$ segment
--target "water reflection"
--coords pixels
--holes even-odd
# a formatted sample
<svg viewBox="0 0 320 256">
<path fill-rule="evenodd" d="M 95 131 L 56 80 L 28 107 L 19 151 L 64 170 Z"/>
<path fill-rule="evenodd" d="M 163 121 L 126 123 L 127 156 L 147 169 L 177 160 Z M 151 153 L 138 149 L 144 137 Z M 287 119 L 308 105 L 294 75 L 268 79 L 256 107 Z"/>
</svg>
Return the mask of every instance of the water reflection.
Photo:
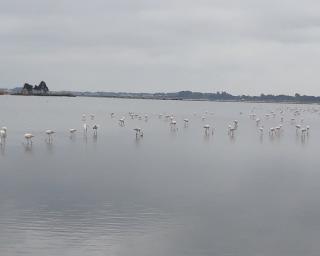
<svg viewBox="0 0 320 256">
<path fill-rule="evenodd" d="M 260 143 L 263 144 L 264 136 L 262 133 L 260 133 L 259 138 Z"/>
<path fill-rule="evenodd" d="M 46 149 L 48 153 L 53 154 L 54 152 L 54 146 L 52 142 L 53 141 L 48 141 L 44 144 L 46 144 Z"/>
<path fill-rule="evenodd" d="M 33 143 L 22 143 L 22 144 L 24 148 L 24 152 L 30 154 L 34 153 L 33 152 Z"/>
<path fill-rule="evenodd" d="M 85 98 L 51 98 L 46 104 L 42 97 L 11 97 L 6 102 L 0 101 L 0 108 L 8 109 L 1 117 L 11 130 L 7 143 L 1 147 L 0 190 L 0 255 L 68 256 L 83 255 L 155 255 L 189 256 L 200 255 L 276 255 L 287 256 L 316 255 L 320 248 L 317 238 L 320 232 L 316 227 L 319 218 L 320 164 L 316 155 L 319 150 L 320 131 L 319 107 L 294 105 L 288 106 L 257 104 L 121 100 Z M 76 135 L 69 134 L 68 127 L 74 127 L 81 131 L 83 127 L 82 115 L 84 108 L 87 113 L 95 113 L 94 122 L 100 123 L 99 134 L 95 136 L 90 132 Z M 296 126 L 289 123 L 293 116 L 298 124 L 301 118 L 312 127 L 312 135 L 296 136 Z M 33 145 L 20 146 L 22 133 L 30 129 L 37 136 Z M 44 129 L 51 126 L 57 132 L 53 143 L 44 143 Z M 107 117 L 104 108 L 114 112 L 114 116 L 126 118 L 126 126 L 120 129 L 117 118 Z M 230 135 L 227 131 L 231 120 L 238 118 L 239 128 Z M 203 128 L 207 121 L 215 129 L 214 134 L 210 133 L 205 136 Z M 284 130 L 271 136 L 267 133 L 273 126 Z M 146 136 L 138 136 L 133 132 L 136 127 L 143 129 Z M 23 108 L 35 115 L 27 116 L 16 114 Z M 171 130 L 170 119 L 173 115 L 176 121 L 176 129 Z M 143 114 L 130 118 L 128 110 Z M 187 130 L 184 126 L 185 117 L 191 122 Z M 284 117 L 283 128 L 279 126 L 280 117 Z M 93 123 L 86 113 L 90 128 Z M 146 113 L 149 121 L 144 123 Z M 56 115 L 64 110 L 65 115 Z M 258 129 L 263 126 L 264 134 Z M 257 127 L 257 117 L 261 120 Z M 201 121 L 205 114 L 206 122 Z M 214 110 L 215 116 L 209 115 Z"/>
<path fill-rule="evenodd" d="M 97 143 L 98 139 L 98 134 L 96 133 L 94 134 L 93 135 L 93 142 L 96 143 Z"/>
<path fill-rule="evenodd" d="M 86 145 L 88 142 L 88 138 L 86 133 L 84 133 L 83 136 L 83 141 Z"/>
<path fill-rule="evenodd" d="M 0 143 L 0 149 L 1 155 L 3 155 L 4 157 L 5 153 L 5 150 L 6 146 L 5 141 L 4 141 Z"/>
</svg>

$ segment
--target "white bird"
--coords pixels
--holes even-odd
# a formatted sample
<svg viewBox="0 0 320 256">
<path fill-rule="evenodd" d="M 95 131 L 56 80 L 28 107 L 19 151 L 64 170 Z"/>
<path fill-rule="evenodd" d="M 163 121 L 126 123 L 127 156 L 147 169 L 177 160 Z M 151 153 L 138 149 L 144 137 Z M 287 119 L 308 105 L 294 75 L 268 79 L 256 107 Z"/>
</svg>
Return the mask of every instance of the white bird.
<svg viewBox="0 0 320 256">
<path fill-rule="evenodd" d="M 72 138 L 74 134 L 75 134 L 77 130 L 72 128 L 70 129 L 69 130 L 71 139 Z"/>
<path fill-rule="evenodd" d="M 260 128 L 259 126 L 260 135 L 264 135 L 263 134 L 264 129 L 262 125 Z"/>
<path fill-rule="evenodd" d="M 234 133 L 236 129 L 235 127 L 231 127 L 230 129 L 229 127 L 229 134 L 232 138 L 234 135 Z"/>
<path fill-rule="evenodd" d="M 55 132 L 56 131 L 51 130 L 47 130 L 45 131 L 48 136 L 48 141 L 49 143 L 52 142 L 53 137 L 52 137 Z"/>
<path fill-rule="evenodd" d="M 176 129 L 176 124 L 177 124 L 176 120 L 172 119 L 170 123 L 171 130 L 175 131 Z"/>
<path fill-rule="evenodd" d="M 94 114 L 90 114 L 91 121 L 92 120 L 96 117 L 95 116 Z"/>
<path fill-rule="evenodd" d="M 189 120 L 188 119 L 184 119 L 184 126 L 187 127 L 189 123 Z"/>
<path fill-rule="evenodd" d="M 24 136 L 27 142 L 27 144 L 32 144 L 32 139 L 34 136 L 34 135 L 30 133 L 26 133 L 25 135 L 24 133 Z"/>
<path fill-rule="evenodd" d="M 204 125 L 203 129 L 204 127 L 205 131 L 205 135 L 208 135 L 209 133 L 210 126 L 211 125 L 208 124 Z"/>
<path fill-rule="evenodd" d="M 2 145 L 4 143 L 7 136 L 7 131 L 6 127 L 3 127 L 0 131 L 0 144 Z"/>
<path fill-rule="evenodd" d="M 301 125 L 297 124 L 296 127 L 296 132 L 297 132 L 301 129 Z"/>
<path fill-rule="evenodd" d="M 89 125 L 85 123 L 83 126 L 84 131 L 86 134 L 89 127 Z"/>
<path fill-rule="evenodd" d="M 4 140 L 7 136 L 7 127 L 2 127 L 0 131 L 0 134 L 1 138 L 4 138 Z"/>
<path fill-rule="evenodd" d="M 228 125 L 228 134 L 232 137 L 233 137 L 234 133 L 237 128 L 231 125 Z"/>
<path fill-rule="evenodd" d="M 275 134 L 275 128 L 273 127 L 271 127 L 269 131 L 269 135 L 272 136 Z"/>
</svg>

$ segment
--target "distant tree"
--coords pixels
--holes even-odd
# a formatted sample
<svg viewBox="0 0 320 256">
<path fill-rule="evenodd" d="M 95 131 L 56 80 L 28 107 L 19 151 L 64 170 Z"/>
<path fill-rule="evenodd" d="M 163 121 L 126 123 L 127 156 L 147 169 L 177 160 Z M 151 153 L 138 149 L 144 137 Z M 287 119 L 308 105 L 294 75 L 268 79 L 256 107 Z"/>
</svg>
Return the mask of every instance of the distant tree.
<svg viewBox="0 0 320 256">
<path fill-rule="evenodd" d="M 23 87 L 23 90 L 29 92 L 27 93 L 31 93 L 33 89 L 33 86 L 27 83 L 25 83 Z"/>
<path fill-rule="evenodd" d="M 46 93 L 50 90 L 49 89 L 44 81 L 41 81 L 38 87 L 39 90 L 45 93 Z"/>
</svg>

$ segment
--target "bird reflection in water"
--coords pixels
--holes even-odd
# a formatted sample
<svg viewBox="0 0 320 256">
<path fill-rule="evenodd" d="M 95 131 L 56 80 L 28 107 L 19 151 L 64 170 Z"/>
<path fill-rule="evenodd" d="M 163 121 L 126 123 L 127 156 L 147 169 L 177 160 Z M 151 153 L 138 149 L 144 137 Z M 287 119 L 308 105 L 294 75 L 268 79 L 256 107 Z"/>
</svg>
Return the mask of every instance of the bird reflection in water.
<svg viewBox="0 0 320 256">
<path fill-rule="evenodd" d="M 5 146 L 6 148 L 5 142 L 2 141 L 0 144 L 0 151 L 1 155 L 5 155 Z"/>
<path fill-rule="evenodd" d="M 94 134 L 93 135 L 93 142 L 96 143 L 97 143 L 98 138 L 98 134 L 96 133 Z"/>
<path fill-rule="evenodd" d="M 88 140 L 86 132 L 83 136 L 83 141 L 86 145 L 88 142 Z"/>
<path fill-rule="evenodd" d="M 25 153 L 33 153 L 33 144 L 31 143 L 22 143 L 22 144 L 24 148 Z"/>
<path fill-rule="evenodd" d="M 46 148 L 48 153 L 52 154 L 54 151 L 54 146 L 52 142 L 46 141 Z"/>
</svg>

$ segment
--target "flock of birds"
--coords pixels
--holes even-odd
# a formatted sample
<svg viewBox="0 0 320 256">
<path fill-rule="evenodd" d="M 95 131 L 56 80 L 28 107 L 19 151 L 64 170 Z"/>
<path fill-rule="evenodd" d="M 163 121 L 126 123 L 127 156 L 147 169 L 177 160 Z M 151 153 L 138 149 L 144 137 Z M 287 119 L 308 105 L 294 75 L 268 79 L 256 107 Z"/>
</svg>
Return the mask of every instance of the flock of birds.
<svg viewBox="0 0 320 256">
<path fill-rule="evenodd" d="M 264 117 L 259 116 L 255 113 L 255 109 L 252 109 L 248 117 L 255 122 L 261 137 L 264 135 L 265 131 L 263 121 L 273 118 L 280 117 L 278 126 L 270 127 L 268 133 L 270 137 L 280 136 L 284 131 L 283 125 L 285 121 L 284 118 L 284 109 L 278 109 L 277 114 L 275 111 L 271 111 L 265 114 Z M 312 113 L 320 112 L 320 109 L 316 108 L 312 108 L 307 110 L 295 108 L 287 108 L 287 111 L 292 112 L 292 118 L 288 120 L 291 125 L 295 125 L 297 137 L 298 135 L 303 139 L 310 134 L 310 125 L 304 125 L 304 119 L 300 117 L 306 110 Z M 170 126 L 170 130 L 174 132 L 178 130 L 176 117 L 172 114 L 158 114 L 159 119 L 163 118 L 169 122 Z M 234 136 L 239 126 L 238 120 L 234 120 L 227 126 L 227 133 L 230 137 Z M 5 145 L 8 133 L 7 126 L 0 129 L 0 145 Z M 135 119 L 148 121 L 149 117 L 146 113 L 144 116 L 133 112 L 129 112 L 129 116 L 131 119 Z M 205 136 L 209 136 L 214 135 L 214 128 L 209 124 L 204 124 L 203 127 Z M 52 143 L 55 132 L 54 130 L 49 129 L 45 131 L 47 143 Z M 83 132 L 86 136 L 90 127 L 86 122 L 87 118 L 87 114 L 83 114 L 81 119 L 83 122 Z M 32 145 L 34 136 L 32 133 L 25 133 L 24 136 L 26 145 Z M 141 127 L 137 127 L 132 130 L 134 130 L 136 138 L 143 138 L 144 133 Z M 118 119 L 119 126 L 124 127 L 126 122 L 126 117 L 124 116 Z M 93 135 L 97 137 L 99 125 L 97 124 L 92 125 Z M 206 110 L 200 119 L 205 122 L 210 114 L 214 115 Z M 77 133 L 77 129 L 70 127 L 69 131 L 71 139 Z M 186 118 L 183 121 L 185 129 L 189 126 L 190 120 Z M 89 116 L 91 120 L 95 119 L 95 114 L 90 114 Z M 110 113 L 110 117 L 112 118 L 116 117 L 115 113 Z M 244 113 L 240 112 L 241 116 Z M 194 115 L 198 115 L 195 112 Z"/>
</svg>

